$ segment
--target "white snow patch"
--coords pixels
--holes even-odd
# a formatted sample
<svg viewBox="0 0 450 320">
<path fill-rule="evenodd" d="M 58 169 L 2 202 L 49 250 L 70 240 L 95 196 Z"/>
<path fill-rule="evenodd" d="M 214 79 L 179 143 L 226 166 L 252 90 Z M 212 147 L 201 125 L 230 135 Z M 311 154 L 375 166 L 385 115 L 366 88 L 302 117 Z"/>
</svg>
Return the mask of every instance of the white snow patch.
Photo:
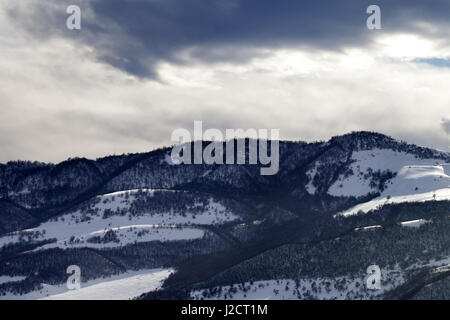
<svg viewBox="0 0 450 320">
<path fill-rule="evenodd" d="M 376 229 L 383 227 L 380 225 L 372 225 L 374 226 L 369 226 L 357 228 L 356 227 L 355 231 L 364 231 Z"/>
<path fill-rule="evenodd" d="M 307 175 L 309 180 L 306 186 L 306 190 L 309 194 L 314 195 L 316 191 L 316 187 L 313 184 L 313 180 L 317 172 L 317 167 L 320 165 L 318 164 L 320 163 L 316 162 L 314 167 L 308 170 L 306 174 Z"/>
<path fill-rule="evenodd" d="M 374 172 L 385 172 L 389 170 L 394 173 L 398 173 L 398 176 L 392 180 L 392 185 L 388 183 L 386 192 L 392 195 L 398 194 L 399 191 L 417 191 L 412 183 L 416 183 L 419 188 L 424 192 L 424 188 L 429 191 L 442 188 L 442 185 L 450 186 L 450 178 L 446 175 L 442 164 L 443 160 L 433 159 L 419 159 L 412 154 L 385 149 L 373 149 L 373 150 L 353 152 L 352 157 L 353 162 L 349 168 L 354 172 L 347 177 L 341 175 L 335 183 L 329 188 L 328 193 L 334 196 L 353 196 L 358 197 L 366 195 L 377 190 L 370 186 L 371 180 L 364 177 L 370 168 Z M 408 186 L 403 183 L 395 185 L 402 181 L 408 181 Z M 434 179 L 444 179 L 440 181 Z M 426 186 L 420 184 L 427 183 Z M 441 174 L 444 177 L 440 178 Z"/>
<path fill-rule="evenodd" d="M 211 198 L 204 208 L 198 212 L 199 203 L 195 203 L 182 214 L 171 211 L 151 214 L 132 215 L 112 215 L 103 220 L 103 215 L 106 209 L 113 210 L 122 209 L 126 211 L 136 192 L 148 192 L 152 194 L 156 191 L 161 191 L 154 189 L 145 189 L 141 190 L 133 190 L 121 191 L 98 196 L 101 200 L 94 206 L 99 209 L 98 214 L 83 214 L 79 211 L 63 215 L 43 223 L 35 228 L 11 233 L 0 238 L 0 248 L 11 243 L 26 242 L 33 240 L 39 241 L 51 239 L 57 239 L 56 243 L 47 244 L 43 248 L 63 247 L 116 247 L 135 242 L 188 240 L 204 237 L 204 231 L 195 225 L 214 225 L 238 219 L 236 215 L 229 211 L 220 203 Z M 100 244 L 86 242 L 90 237 L 105 233 L 110 230 L 114 230 L 120 241 Z"/>
<path fill-rule="evenodd" d="M 202 224 L 206 225 L 213 224 L 219 224 L 232 221 L 240 218 L 227 210 L 225 206 L 211 198 L 210 199 L 202 212 L 198 213 L 189 212 L 189 208 L 187 210 L 183 215 L 170 211 L 153 214 L 148 218 L 152 221 L 144 222 L 150 224 Z M 101 215 L 107 209 L 114 211 L 120 209 L 128 209 L 134 200 L 134 194 L 140 191 L 148 193 L 153 197 L 155 192 L 181 192 L 179 191 L 160 189 L 144 189 L 140 190 L 130 190 L 111 193 L 99 196 L 100 202 L 95 205 L 94 209 L 99 209 Z M 199 206 L 199 204 L 194 204 L 191 208 L 195 208 Z M 136 217 L 132 217 L 133 221 Z"/>
<path fill-rule="evenodd" d="M 408 227 L 412 227 L 417 228 L 425 224 L 429 223 L 429 221 L 427 220 L 421 219 L 417 219 L 419 220 L 414 220 L 402 222 L 400 224 L 403 226 Z"/>
<path fill-rule="evenodd" d="M 208 296 L 208 290 L 203 289 L 192 291 L 191 294 L 192 299 L 199 300 L 287 300 L 310 299 L 328 300 L 359 299 L 367 299 L 374 298 L 391 289 L 396 285 L 404 281 L 402 275 L 396 270 L 386 270 L 382 269 L 382 279 L 390 279 L 383 284 L 381 290 L 368 290 L 365 283 L 366 279 L 364 276 L 354 279 L 348 277 L 305 279 L 298 280 L 298 287 L 294 280 L 286 279 L 276 280 L 256 281 L 251 285 L 248 281 L 244 284 L 235 284 L 232 286 L 225 286 L 219 291 L 217 287 L 212 290 L 216 293 L 212 296 Z"/>
<path fill-rule="evenodd" d="M 383 205 L 400 203 L 409 202 L 423 202 L 435 200 L 440 201 L 446 200 L 450 200 L 450 188 L 445 189 L 437 190 L 436 191 L 420 194 L 407 195 L 388 198 L 389 197 L 378 197 L 368 202 L 360 204 L 346 211 L 339 213 L 338 215 L 348 216 L 357 214 L 358 213 L 366 213 L 372 210 L 382 207 Z"/>
<path fill-rule="evenodd" d="M 27 278 L 23 276 L 16 276 L 10 277 L 12 276 L 6 276 L 2 275 L 1 277 L 0 275 L 0 284 L 2 284 L 10 282 L 18 282 L 23 280 Z"/>
<path fill-rule="evenodd" d="M 359 212 L 366 213 L 379 207 L 388 204 L 392 204 L 406 202 L 422 202 L 434 200 L 450 200 L 450 169 L 450 165 L 446 164 L 438 165 L 407 165 L 400 168 L 396 177 L 392 179 L 387 189 L 383 191 L 380 196 L 368 202 L 360 204 L 339 214 L 346 216 L 355 214 Z"/>
<path fill-rule="evenodd" d="M 152 269 L 148 270 L 132 271 L 108 278 L 101 278 L 82 283 L 80 290 L 68 290 L 66 284 L 63 284 L 55 286 L 44 284 L 41 290 L 32 292 L 24 295 L 18 295 L 8 294 L 5 296 L 0 296 L 0 299 L 15 300 L 34 300 L 38 299 L 61 300 L 128 300 L 147 292 L 154 291 L 160 288 L 164 280 L 168 278 L 174 271 L 173 269 Z"/>
<path fill-rule="evenodd" d="M 189 240 L 202 238 L 204 235 L 204 230 L 187 227 L 148 225 L 133 225 L 129 226 L 124 226 L 96 231 L 88 234 L 81 235 L 77 235 L 73 242 L 70 241 L 70 237 L 59 240 L 55 243 L 51 243 L 38 248 L 33 251 L 43 250 L 57 247 L 60 248 L 73 248 L 82 247 L 97 248 L 118 247 L 137 242 L 161 241 L 163 242 L 170 241 Z M 97 243 L 86 241 L 96 236 L 101 237 L 110 231 L 114 231 L 118 240 L 117 242 Z"/>
</svg>

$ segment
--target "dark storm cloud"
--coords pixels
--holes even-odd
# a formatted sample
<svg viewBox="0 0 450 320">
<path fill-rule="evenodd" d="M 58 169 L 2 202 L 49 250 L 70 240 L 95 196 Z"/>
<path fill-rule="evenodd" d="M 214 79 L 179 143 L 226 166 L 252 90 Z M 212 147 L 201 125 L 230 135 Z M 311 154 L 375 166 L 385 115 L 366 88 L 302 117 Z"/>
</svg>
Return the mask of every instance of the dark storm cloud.
<svg viewBox="0 0 450 320">
<path fill-rule="evenodd" d="M 339 50 L 349 46 L 367 46 L 377 33 L 404 31 L 420 33 L 428 37 L 446 39 L 450 12 L 450 2 L 445 0 L 387 0 L 383 1 L 335 0 L 308 1 L 290 0 L 271 1 L 266 0 L 78 0 L 82 8 L 89 7 L 89 15 L 83 18 L 83 30 L 77 34 L 66 30 L 62 32 L 94 47 L 99 59 L 139 77 L 156 77 L 155 65 L 162 60 L 181 64 L 196 61 L 215 63 L 223 61 L 246 62 L 257 54 L 259 48 L 273 48 L 297 46 L 304 46 L 313 49 Z M 382 12 L 382 31 L 369 31 L 366 27 L 366 8 L 372 4 L 380 5 Z M 48 10 L 43 12 L 44 20 L 40 23 L 54 23 L 56 18 L 50 18 Z M 190 49 L 188 57 L 178 55 L 182 49 Z M 60 11 L 65 1 L 59 1 L 55 7 Z M 40 27 L 36 32 L 52 32 L 47 28 Z"/>
<path fill-rule="evenodd" d="M 257 48 L 273 48 L 300 45 L 333 49 L 337 49 L 343 45 L 354 45 L 365 41 L 366 34 L 365 23 L 365 7 L 362 2 L 348 1 L 323 1 L 315 5 L 300 1 L 238 1 L 200 0 L 178 1 L 174 0 L 154 1 L 133 1 L 110 0 L 106 1 L 93 1 L 92 7 L 96 17 L 106 25 L 113 23 L 120 27 L 120 36 L 114 35 L 106 31 L 95 35 L 110 39 L 101 50 L 102 58 L 117 67 L 139 76 L 152 76 L 155 63 L 162 60 L 181 63 L 197 60 L 204 62 L 216 62 L 221 61 L 244 62 L 253 57 Z M 192 48 L 189 57 L 180 57 L 176 54 L 186 48 Z"/>
</svg>

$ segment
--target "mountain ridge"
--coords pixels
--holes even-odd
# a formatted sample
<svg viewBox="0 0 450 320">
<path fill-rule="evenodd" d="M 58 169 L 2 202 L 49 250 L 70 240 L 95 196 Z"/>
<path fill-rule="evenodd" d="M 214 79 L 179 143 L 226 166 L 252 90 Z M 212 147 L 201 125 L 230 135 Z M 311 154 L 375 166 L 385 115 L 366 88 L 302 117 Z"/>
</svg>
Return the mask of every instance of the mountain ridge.
<svg viewBox="0 0 450 320">
<path fill-rule="evenodd" d="M 96 160 L 71 159 L 56 165 L 35 164 L 15 162 L 3 166 L 0 176 L 1 191 L 0 208 L 0 273 L 10 277 L 26 277 L 23 281 L 0 284 L 0 292 L 33 292 L 42 283 L 63 283 L 67 263 L 80 265 L 88 273 L 87 280 L 126 271 L 166 267 L 178 270 L 166 280 L 163 293 L 145 297 L 163 297 L 167 294 L 176 295 L 177 289 L 190 290 L 207 280 L 210 288 L 237 280 L 233 270 L 243 268 L 248 272 L 254 264 L 247 266 L 250 260 L 259 265 L 261 256 L 273 256 L 270 261 L 289 260 L 291 255 L 283 256 L 286 246 L 304 246 L 314 253 L 314 246 L 325 246 L 328 251 L 335 246 L 345 255 L 349 255 L 348 247 L 340 245 L 339 238 L 345 238 L 356 247 L 359 242 L 366 242 L 379 233 L 363 233 L 378 226 L 391 230 L 388 238 L 376 238 L 385 245 L 397 236 L 415 236 L 412 226 L 419 225 L 418 230 L 445 230 L 448 216 L 447 209 L 450 198 L 450 154 L 408 144 L 378 133 L 363 131 L 335 137 L 326 142 L 309 142 L 280 141 L 280 170 L 276 176 L 260 176 L 259 165 L 171 165 L 169 148 L 162 148 L 146 153 L 104 157 Z M 325 257 L 314 260 L 321 252 L 316 252 L 309 258 L 296 250 L 297 258 L 305 259 L 316 268 L 327 270 Z M 442 258 L 438 255 L 420 251 L 418 247 L 415 257 L 425 264 L 428 258 Z M 271 277 L 278 279 L 282 274 L 291 275 L 298 271 L 286 269 L 286 273 L 273 271 Z M 364 266 L 360 260 L 346 266 L 355 272 Z M 433 238 L 430 233 L 435 248 L 442 248 L 444 238 Z M 255 276 L 257 280 L 265 280 L 264 266 Z M 340 274 L 348 272 L 336 261 Z M 31 267 L 40 271 L 27 277 Z M 381 260 L 391 262 L 388 255 Z M 400 241 L 398 251 L 402 254 Z M 307 272 L 309 276 L 318 274 Z"/>
<path fill-rule="evenodd" d="M 414 146 L 382 134 L 365 131 L 359 131 L 331 138 L 328 142 L 315 142 L 311 143 L 287 141 L 280 141 L 280 171 L 275 177 L 260 177 L 257 172 L 259 165 L 188 165 L 172 166 L 165 161 L 171 148 L 160 148 L 149 152 L 115 156 L 108 156 L 94 160 L 82 158 L 70 159 L 57 164 L 50 164 L 19 162 L 11 162 L 5 165 L 0 165 L 0 201 L 7 200 L 32 210 L 46 209 L 61 206 L 94 189 L 98 189 L 102 193 L 141 188 L 206 188 L 221 186 L 226 191 L 240 190 L 246 193 L 254 194 L 273 185 L 290 193 L 304 194 L 302 186 L 311 181 L 306 177 L 308 166 L 319 160 L 335 162 L 335 165 L 323 169 L 328 181 L 317 181 L 319 193 L 325 194 L 342 171 L 349 165 L 351 154 L 357 151 L 384 148 L 400 152 L 410 153 L 420 158 L 435 158 L 449 161 L 450 154 L 427 148 Z M 73 197 L 60 195 L 70 193 Z"/>
</svg>

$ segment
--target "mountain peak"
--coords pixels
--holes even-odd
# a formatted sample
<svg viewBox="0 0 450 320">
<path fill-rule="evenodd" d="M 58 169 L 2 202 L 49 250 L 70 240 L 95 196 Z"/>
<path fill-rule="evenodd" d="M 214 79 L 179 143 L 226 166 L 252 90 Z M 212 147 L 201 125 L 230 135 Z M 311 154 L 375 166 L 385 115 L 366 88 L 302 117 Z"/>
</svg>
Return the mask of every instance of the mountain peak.
<svg viewBox="0 0 450 320">
<path fill-rule="evenodd" d="M 445 152 L 438 151 L 430 148 L 419 146 L 395 139 L 387 135 L 376 132 L 368 131 L 356 131 L 344 135 L 332 137 L 329 142 L 337 144 L 347 151 L 362 151 L 376 149 L 389 149 L 395 151 L 409 153 L 416 155 L 419 158 L 435 158 L 445 160 L 450 160 L 450 154 Z"/>
</svg>

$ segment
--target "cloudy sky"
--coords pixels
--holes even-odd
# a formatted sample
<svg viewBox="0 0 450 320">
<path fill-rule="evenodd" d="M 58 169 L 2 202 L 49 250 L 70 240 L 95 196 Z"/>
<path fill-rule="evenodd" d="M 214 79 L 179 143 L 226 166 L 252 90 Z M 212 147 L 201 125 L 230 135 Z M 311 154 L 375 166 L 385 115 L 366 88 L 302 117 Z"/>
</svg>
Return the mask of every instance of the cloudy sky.
<svg viewBox="0 0 450 320">
<path fill-rule="evenodd" d="M 171 144 L 170 135 L 177 128 L 192 129 L 194 120 L 202 120 L 205 127 L 224 128 L 279 128 L 281 138 L 307 141 L 320 140 L 357 130 L 374 130 L 414 143 L 450 151 L 450 2 L 446 0 L 391 0 L 387 1 L 343 0 L 302 1 L 292 0 L 0 0 L 0 162 L 18 159 L 56 162 L 74 156 L 97 157 L 110 154 L 147 151 L 159 146 Z M 370 30 L 366 27 L 367 7 L 376 3 L 381 9 L 382 30 Z M 68 5 L 78 5 L 81 9 L 82 30 L 68 30 L 66 25 Z"/>
</svg>

